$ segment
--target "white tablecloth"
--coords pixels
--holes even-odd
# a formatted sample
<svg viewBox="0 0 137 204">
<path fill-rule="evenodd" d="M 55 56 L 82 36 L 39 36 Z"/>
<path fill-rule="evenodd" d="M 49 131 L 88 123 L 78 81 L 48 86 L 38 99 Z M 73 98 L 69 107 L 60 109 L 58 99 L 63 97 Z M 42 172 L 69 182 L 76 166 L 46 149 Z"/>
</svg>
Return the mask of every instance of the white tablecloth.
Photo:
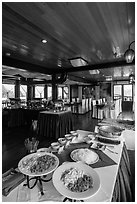
<svg viewBox="0 0 137 204">
<path fill-rule="evenodd" d="M 113 192 L 119 167 L 121 157 L 123 148 L 123 140 L 121 137 L 121 144 L 117 145 L 111 149 L 114 151 L 118 153 L 118 154 L 113 153 L 106 149 L 105 149 L 104 153 L 112 159 L 118 164 L 115 165 L 97 168 L 94 168 L 95 170 L 98 174 L 100 178 L 100 182 L 101 184 L 100 188 L 97 193 L 87 200 L 84 201 L 87 202 L 106 202 L 104 201 L 110 202 L 112 199 Z M 41 196 L 38 189 L 37 185 L 32 189 L 28 189 L 27 187 L 23 187 L 23 183 L 21 184 L 12 191 L 10 193 L 7 197 L 2 196 L 2 201 L 5 202 L 10 202 L 25 201 L 23 202 L 32 201 L 44 201 L 42 200 L 49 201 L 63 201 L 64 197 L 59 193 L 57 191 L 54 187 L 52 180 L 47 183 L 43 183 L 44 192 L 44 196 Z M 82 136 L 88 135 L 90 132 L 85 131 L 81 130 L 77 130 L 78 133 Z"/>
</svg>

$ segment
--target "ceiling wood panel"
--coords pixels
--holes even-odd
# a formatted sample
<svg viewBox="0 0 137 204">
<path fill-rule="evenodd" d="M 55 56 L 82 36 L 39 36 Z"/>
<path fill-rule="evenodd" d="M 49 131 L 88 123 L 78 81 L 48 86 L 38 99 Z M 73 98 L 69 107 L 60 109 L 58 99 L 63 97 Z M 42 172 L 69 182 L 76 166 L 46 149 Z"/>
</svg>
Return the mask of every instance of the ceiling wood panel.
<svg viewBox="0 0 137 204">
<path fill-rule="evenodd" d="M 129 43 L 135 40 L 135 6 L 134 2 L 2 2 L 2 41 L 3 55 L 5 58 L 6 53 L 10 53 L 9 58 L 16 60 L 16 59 L 21 60 L 26 63 L 30 63 L 35 65 L 35 69 L 38 65 L 42 73 L 42 69 L 44 73 L 49 72 L 49 70 L 56 70 L 56 72 L 74 69 L 68 59 L 80 56 L 88 61 L 89 66 L 109 62 L 122 61 L 124 60 L 123 55 L 128 47 Z M 97 77 L 98 80 L 102 80 L 102 76 L 107 74 L 105 71 L 101 70 L 101 75 Z M 87 75 L 88 72 L 81 73 L 88 79 L 89 77 L 94 80 L 94 76 Z M 41 39 L 45 39 L 49 42 L 45 44 L 41 44 Z M 114 69 L 110 69 L 110 74 L 114 76 Z M 61 70 L 58 66 L 60 60 L 62 66 Z M 134 71 L 134 65 L 133 67 L 133 73 Z M 130 75 L 131 70 L 129 72 Z"/>
</svg>

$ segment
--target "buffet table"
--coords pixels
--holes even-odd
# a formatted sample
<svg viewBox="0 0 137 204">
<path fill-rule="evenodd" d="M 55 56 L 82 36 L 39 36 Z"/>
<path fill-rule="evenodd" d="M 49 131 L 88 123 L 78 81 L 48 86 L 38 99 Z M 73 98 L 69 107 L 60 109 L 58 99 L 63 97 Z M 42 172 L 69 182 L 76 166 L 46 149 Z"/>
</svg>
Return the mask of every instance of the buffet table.
<svg viewBox="0 0 137 204">
<path fill-rule="evenodd" d="M 8 127 L 19 127 L 25 125 L 24 110 L 20 108 L 16 108 L 14 109 L 8 109 L 9 114 L 9 118 Z"/>
<path fill-rule="evenodd" d="M 64 137 L 64 135 L 68 133 L 72 130 L 73 130 L 72 113 L 71 111 L 65 111 L 55 112 L 52 110 L 48 111 L 44 111 L 40 112 L 38 120 L 38 132 L 40 139 L 43 139 L 43 137 L 51 138 L 56 139 L 60 137 Z"/>
<path fill-rule="evenodd" d="M 128 156 L 125 144 L 122 137 L 120 139 L 121 143 L 118 145 L 114 145 L 110 152 L 107 148 L 102 152 L 98 152 L 100 157 L 99 161 L 91 167 L 98 173 L 100 180 L 100 187 L 98 191 L 91 197 L 83 201 L 86 202 L 108 202 L 112 201 L 117 202 L 124 201 L 126 202 L 131 201 L 130 180 L 130 169 Z M 68 200 L 56 190 L 53 184 L 52 180 L 48 182 L 43 184 L 44 195 L 41 195 L 37 186 L 32 189 L 27 188 L 22 185 L 27 181 L 25 181 L 9 193 L 8 197 L 3 196 L 2 199 L 3 202 L 16 202 L 25 201 L 23 202 L 32 201 L 36 201 L 34 202 L 41 201 L 61 201 Z M 59 154 L 55 153 L 58 157 L 61 164 L 68 161 L 70 162 L 70 158 L 67 156 L 70 148 L 78 146 L 88 147 L 89 145 L 85 143 L 77 143 L 71 145 L 65 150 Z M 91 132 L 81 130 L 77 130 L 78 134 L 82 137 L 87 136 Z M 50 178 L 53 175 L 49 175 Z"/>
<path fill-rule="evenodd" d="M 32 122 L 32 120 L 38 120 L 38 116 L 40 111 L 47 110 L 44 108 L 38 108 L 34 109 L 24 108 L 14 108 L 8 109 L 8 108 L 4 110 L 3 109 L 2 115 L 3 125 L 9 127 L 20 127 L 26 125 L 27 125 L 31 126 Z"/>
<path fill-rule="evenodd" d="M 42 108 L 39 108 L 35 109 L 23 109 L 24 114 L 25 122 L 28 126 L 31 126 L 32 122 L 32 120 L 38 120 L 38 116 L 40 112 L 45 110 L 47 109 Z"/>
</svg>

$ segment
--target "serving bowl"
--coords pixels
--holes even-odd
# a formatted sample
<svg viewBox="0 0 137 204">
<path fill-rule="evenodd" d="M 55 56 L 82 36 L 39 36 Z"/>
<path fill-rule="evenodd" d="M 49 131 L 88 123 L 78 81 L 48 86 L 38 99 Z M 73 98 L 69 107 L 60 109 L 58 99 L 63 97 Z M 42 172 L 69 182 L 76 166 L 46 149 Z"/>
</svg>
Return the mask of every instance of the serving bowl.
<svg viewBox="0 0 137 204">
<path fill-rule="evenodd" d="M 107 126 L 100 126 L 99 129 L 99 134 L 100 134 L 105 137 L 114 138 L 116 138 L 120 136 L 122 131 L 122 129 L 118 127 L 106 125 Z"/>
</svg>

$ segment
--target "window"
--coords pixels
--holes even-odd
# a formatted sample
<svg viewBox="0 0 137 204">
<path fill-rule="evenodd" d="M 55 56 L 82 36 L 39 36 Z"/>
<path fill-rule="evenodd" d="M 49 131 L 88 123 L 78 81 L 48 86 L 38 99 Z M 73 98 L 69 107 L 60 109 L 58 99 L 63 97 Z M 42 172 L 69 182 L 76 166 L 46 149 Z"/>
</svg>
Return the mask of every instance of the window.
<svg viewBox="0 0 137 204">
<path fill-rule="evenodd" d="M 35 98 L 44 98 L 44 86 L 35 86 Z"/>
<path fill-rule="evenodd" d="M 62 99 L 62 87 L 58 87 L 58 99 Z"/>
<path fill-rule="evenodd" d="M 27 98 L 27 85 L 20 85 L 20 99 L 25 100 L 26 102 Z"/>
<path fill-rule="evenodd" d="M 133 90 L 132 84 L 124 84 L 122 85 L 114 85 L 114 99 L 118 99 L 121 98 L 123 102 L 124 101 L 132 101 L 133 99 L 133 92 L 132 88 Z"/>
<path fill-rule="evenodd" d="M 117 99 L 122 98 L 122 85 L 114 85 L 114 99 Z"/>
<path fill-rule="evenodd" d="M 69 99 L 69 90 L 67 86 L 65 86 L 63 90 L 64 92 L 64 99 Z"/>
<path fill-rule="evenodd" d="M 5 100 L 11 98 L 15 98 L 15 85 L 11 84 L 2 84 L 2 100 Z"/>
<path fill-rule="evenodd" d="M 132 85 L 123 85 L 123 92 L 124 96 L 122 97 L 124 97 L 124 101 L 132 101 Z"/>
<path fill-rule="evenodd" d="M 48 99 L 51 100 L 52 98 L 52 87 L 50 86 L 48 86 Z"/>
</svg>

